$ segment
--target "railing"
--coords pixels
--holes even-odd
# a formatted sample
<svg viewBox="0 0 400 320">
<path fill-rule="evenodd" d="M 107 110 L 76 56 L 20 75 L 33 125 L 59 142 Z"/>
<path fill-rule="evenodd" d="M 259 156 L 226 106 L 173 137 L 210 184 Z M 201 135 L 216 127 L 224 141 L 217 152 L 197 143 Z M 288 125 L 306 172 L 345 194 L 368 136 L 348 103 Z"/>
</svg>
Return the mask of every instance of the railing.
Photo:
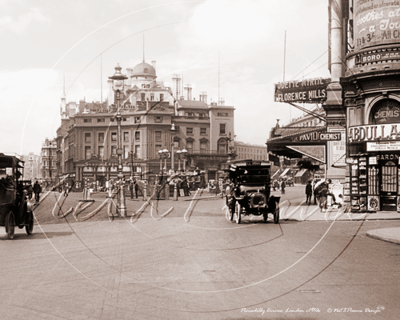
<svg viewBox="0 0 400 320">
<path fill-rule="evenodd" d="M 190 155 L 204 154 L 211 155 L 224 155 L 229 156 L 228 152 L 217 151 L 215 150 L 189 150 L 188 148 L 187 152 L 188 150 L 187 154 Z"/>
</svg>

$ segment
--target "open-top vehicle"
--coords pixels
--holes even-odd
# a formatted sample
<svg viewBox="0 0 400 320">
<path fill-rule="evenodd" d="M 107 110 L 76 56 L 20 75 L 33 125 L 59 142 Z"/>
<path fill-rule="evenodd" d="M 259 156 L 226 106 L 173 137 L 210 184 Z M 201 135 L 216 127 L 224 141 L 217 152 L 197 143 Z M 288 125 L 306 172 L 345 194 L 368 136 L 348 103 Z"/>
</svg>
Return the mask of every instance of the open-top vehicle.
<svg viewBox="0 0 400 320">
<path fill-rule="evenodd" d="M 23 161 L 14 156 L 10 156 L 0 153 L 0 226 L 4 226 L 9 238 L 12 239 L 14 238 L 15 225 L 22 229 L 25 226 L 27 234 L 29 235 L 33 233 L 34 220 L 32 208 L 27 199 L 27 195 L 26 184 L 22 181 L 20 179 L 23 173 Z"/>
<path fill-rule="evenodd" d="M 270 172 L 271 164 L 267 161 L 243 160 L 235 160 L 230 163 L 228 171 L 229 173 L 230 186 L 226 196 L 226 203 L 229 209 L 229 221 L 235 217 L 236 223 L 240 223 L 242 215 L 263 215 L 264 222 L 267 222 L 268 214 L 272 214 L 274 218 L 274 223 L 279 223 L 279 205 L 280 197 L 270 195 Z"/>
</svg>

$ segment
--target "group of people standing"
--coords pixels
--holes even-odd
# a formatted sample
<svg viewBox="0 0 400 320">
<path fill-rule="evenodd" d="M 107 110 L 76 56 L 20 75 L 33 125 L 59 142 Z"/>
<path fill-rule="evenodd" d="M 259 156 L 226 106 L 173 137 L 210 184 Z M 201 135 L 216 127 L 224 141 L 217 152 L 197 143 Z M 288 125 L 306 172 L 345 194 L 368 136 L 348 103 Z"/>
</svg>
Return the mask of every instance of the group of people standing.
<svg viewBox="0 0 400 320">
<path fill-rule="evenodd" d="M 312 201 L 312 195 L 314 195 L 314 205 L 318 204 L 320 208 L 321 212 L 322 211 L 327 209 L 328 201 L 328 197 L 331 197 L 331 204 L 336 203 L 336 199 L 334 194 L 330 191 L 330 187 L 328 186 L 332 183 L 331 179 L 329 179 L 315 185 L 314 181 L 309 180 L 307 184 L 305 189 L 306 197 L 306 205 L 310 205 Z"/>
</svg>

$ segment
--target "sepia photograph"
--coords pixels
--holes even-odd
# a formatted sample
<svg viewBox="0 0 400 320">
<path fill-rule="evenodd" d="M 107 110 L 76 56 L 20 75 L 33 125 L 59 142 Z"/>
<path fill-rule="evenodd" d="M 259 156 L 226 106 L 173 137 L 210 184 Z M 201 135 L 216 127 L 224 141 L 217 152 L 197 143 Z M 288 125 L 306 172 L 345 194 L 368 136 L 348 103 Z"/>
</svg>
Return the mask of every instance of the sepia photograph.
<svg viewBox="0 0 400 320">
<path fill-rule="evenodd" d="M 315 320 L 379 319 L 394 320 L 399 319 L 400 245 L 400 1 L 377 0 L 0 0 L 0 193 L 0 317 L 5 320 L 80 319 L 106 320 L 133 319 L 191 319 L 224 320 L 230 319 Z"/>
</svg>

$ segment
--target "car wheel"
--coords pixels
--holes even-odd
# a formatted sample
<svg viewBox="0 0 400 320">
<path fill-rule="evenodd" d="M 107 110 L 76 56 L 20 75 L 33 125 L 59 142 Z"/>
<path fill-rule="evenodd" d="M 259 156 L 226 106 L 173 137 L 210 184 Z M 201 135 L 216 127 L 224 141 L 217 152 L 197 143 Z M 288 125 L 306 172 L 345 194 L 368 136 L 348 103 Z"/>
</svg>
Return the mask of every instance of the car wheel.
<svg viewBox="0 0 400 320">
<path fill-rule="evenodd" d="M 239 202 L 236 202 L 235 208 L 236 218 L 236 223 L 239 224 L 241 223 L 241 206 Z"/>
<path fill-rule="evenodd" d="M 6 229 L 8 236 L 9 239 L 13 239 L 14 238 L 15 230 L 15 220 L 14 215 L 12 211 L 10 211 L 7 216 L 6 219 Z"/>
<path fill-rule="evenodd" d="M 26 232 L 29 236 L 30 235 L 33 233 L 34 219 L 32 211 L 30 214 L 29 212 L 29 217 L 30 217 L 28 225 L 25 226 Z"/>
<path fill-rule="evenodd" d="M 231 203 L 228 207 L 229 209 L 229 221 L 232 221 L 234 217 L 235 210 L 235 206 L 233 205 L 232 207 Z"/>
</svg>

